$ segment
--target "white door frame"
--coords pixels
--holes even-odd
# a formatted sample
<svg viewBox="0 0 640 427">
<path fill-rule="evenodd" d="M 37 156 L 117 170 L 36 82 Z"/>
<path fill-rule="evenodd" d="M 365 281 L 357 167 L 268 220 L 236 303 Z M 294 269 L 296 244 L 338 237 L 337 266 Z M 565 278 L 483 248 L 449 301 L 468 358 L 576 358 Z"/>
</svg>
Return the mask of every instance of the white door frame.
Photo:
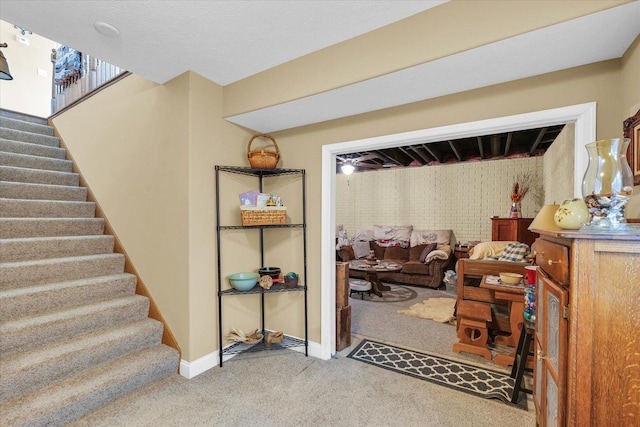
<svg viewBox="0 0 640 427">
<path fill-rule="evenodd" d="M 582 104 L 516 115 L 402 133 L 330 144 L 322 146 L 322 155 L 321 268 L 321 359 L 328 359 L 334 354 L 336 341 L 335 287 L 335 187 L 336 155 L 353 152 L 433 142 L 449 139 L 455 139 L 570 123 L 575 123 L 575 155 L 574 197 L 581 197 L 581 181 L 588 162 L 588 157 L 584 148 L 586 144 L 596 140 L 596 102 Z"/>
</svg>

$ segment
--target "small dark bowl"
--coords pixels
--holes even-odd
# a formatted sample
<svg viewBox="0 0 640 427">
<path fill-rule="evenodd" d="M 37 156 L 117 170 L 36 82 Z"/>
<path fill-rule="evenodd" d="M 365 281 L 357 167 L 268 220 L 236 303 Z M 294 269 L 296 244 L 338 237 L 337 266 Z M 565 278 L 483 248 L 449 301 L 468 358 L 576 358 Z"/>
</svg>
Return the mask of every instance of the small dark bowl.
<svg viewBox="0 0 640 427">
<path fill-rule="evenodd" d="M 267 275 L 271 277 L 273 279 L 275 279 L 279 278 L 281 273 L 281 269 L 277 267 L 263 267 L 258 270 L 258 272 L 260 276 Z"/>
</svg>

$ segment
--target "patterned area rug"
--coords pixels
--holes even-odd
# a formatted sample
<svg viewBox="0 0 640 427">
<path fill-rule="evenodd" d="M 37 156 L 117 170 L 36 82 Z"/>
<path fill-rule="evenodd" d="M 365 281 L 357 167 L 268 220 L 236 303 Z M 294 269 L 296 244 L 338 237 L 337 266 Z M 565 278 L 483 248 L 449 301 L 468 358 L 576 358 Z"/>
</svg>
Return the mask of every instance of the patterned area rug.
<svg viewBox="0 0 640 427">
<path fill-rule="evenodd" d="M 370 340 L 363 340 L 347 357 L 389 370 L 461 391 L 484 398 L 497 399 L 507 404 L 527 410 L 527 399 L 520 396 L 519 404 L 515 405 L 510 402 L 514 381 L 508 374 L 490 370 L 437 356 L 409 350 Z"/>
<path fill-rule="evenodd" d="M 389 285 L 392 289 L 389 291 L 382 291 L 382 298 L 374 294 L 364 294 L 364 301 L 385 303 L 394 302 L 403 302 L 412 300 L 417 297 L 417 292 L 409 287 L 394 285 Z M 352 298 L 363 299 L 360 294 L 353 293 Z M 360 280 L 357 282 L 365 282 Z M 352 282 L 354 279 L 350 279 Z"/>
</svg>

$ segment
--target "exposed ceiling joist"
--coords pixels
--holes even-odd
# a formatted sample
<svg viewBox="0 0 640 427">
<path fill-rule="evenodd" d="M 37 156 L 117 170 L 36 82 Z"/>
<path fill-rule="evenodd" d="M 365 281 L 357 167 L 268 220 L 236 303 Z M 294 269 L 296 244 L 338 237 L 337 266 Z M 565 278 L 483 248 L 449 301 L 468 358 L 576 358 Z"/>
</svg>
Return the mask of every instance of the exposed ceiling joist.
<svg viewBox="0 0 640 427">
<path fill-rule="evenodd" d="M 529 150 L 529 154 L 531 154 L 536 150 L 540 143 L 547 130 L 547 128 L 542 128 L 538 134 L 538 135 L 536 139 L 532 145 L 531 149 Z"/>
</svg>

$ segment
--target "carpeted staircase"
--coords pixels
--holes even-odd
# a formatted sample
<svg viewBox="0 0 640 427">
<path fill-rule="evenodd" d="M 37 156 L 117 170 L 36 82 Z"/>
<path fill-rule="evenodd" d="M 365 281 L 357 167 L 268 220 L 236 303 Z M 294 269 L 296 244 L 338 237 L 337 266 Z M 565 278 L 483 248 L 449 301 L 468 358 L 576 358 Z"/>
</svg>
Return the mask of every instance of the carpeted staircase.
<svg viewBox="0 0 640 427">
<path fill-rule="evenodd" d="M 113 253 L 114 237 L 104 234 L 104 219 L 95 218 L 95 204 L 87 201 L 87 189 L 79 186 L 79 175 L 72 172 L 72 162 L 65 159 L 66 153 L 45 120 L 0 110 L 0 425 L 64 425 L 151 383 L 177 372 L 179 355 L 176 350 L 162 344 L 163 324 L 148 317 L 149 299 L 135 294 L 136 277 L 124 272 L 125 255 Z"/>
</svg>

